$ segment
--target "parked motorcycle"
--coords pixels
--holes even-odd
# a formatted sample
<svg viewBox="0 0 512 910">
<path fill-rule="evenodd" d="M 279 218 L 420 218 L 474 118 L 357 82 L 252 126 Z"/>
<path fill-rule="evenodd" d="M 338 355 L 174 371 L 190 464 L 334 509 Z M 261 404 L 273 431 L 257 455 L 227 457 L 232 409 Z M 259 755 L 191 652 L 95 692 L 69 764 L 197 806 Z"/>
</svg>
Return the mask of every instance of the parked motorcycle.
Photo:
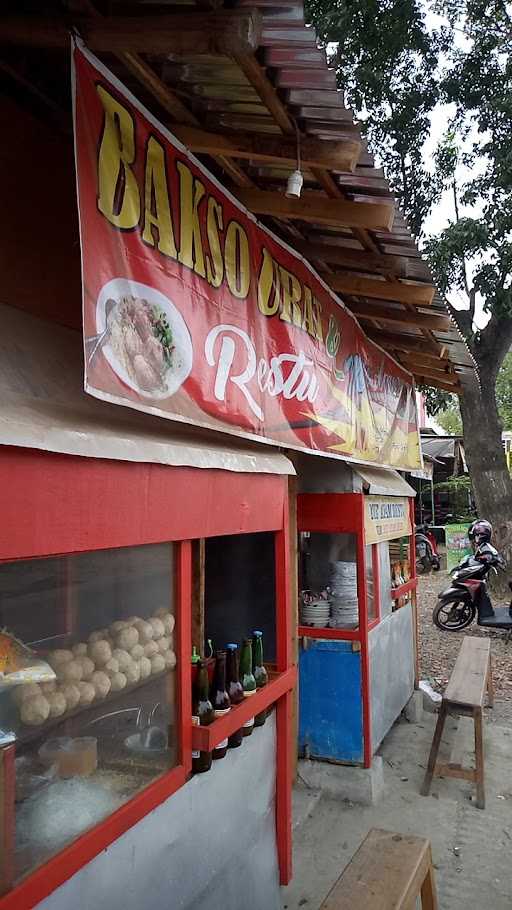
<svg viewBox="0 0 512 910">
<path fill-rule="evenodd" d="M 433 622 L 442 631 L 460 631 L 468 626 L 477 618 L 477 624 L 485 628 L 512 630 L 512 606 L 493 608 L 487 589 L 487 579 L 491 571 L 497 573 L 499 569 L 505 569 L 504 559 L 490 543 L 492 529 L 488 522 L 476 522 L 470 527 L 469 535 L 475 550 L 474 554 L 466 556 L 451 572 L 452 584 L 437 596 L 439 601 L 433 612 Z M 486 526 L 483 534 L 472 531 L 477 525 Z M 512 582 L 508 583 L 512 591 Z"/>
<path fill-rule="evenodd" d="M 431 571 L 439 571 L 440 567 L 440 559 L 434 534 L 428 524 L 425 523 L 415 528 L 416 568 L 416 574 L 425 574 Z"/>
</svg>

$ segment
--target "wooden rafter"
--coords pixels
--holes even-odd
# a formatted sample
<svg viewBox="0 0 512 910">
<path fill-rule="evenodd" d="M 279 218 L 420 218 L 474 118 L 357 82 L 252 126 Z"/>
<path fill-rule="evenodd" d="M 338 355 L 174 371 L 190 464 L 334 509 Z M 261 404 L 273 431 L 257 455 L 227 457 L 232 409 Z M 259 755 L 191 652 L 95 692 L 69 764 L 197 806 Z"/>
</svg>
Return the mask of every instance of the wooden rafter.
<svg viewBox="0 0 512 910">
<path fill-rule="evenodd" d="M 419 350 L 423 353 L 428 353 L 437 358 L 441 358 L 441 345 L 433 342 L 428 338 L 419 335 L 413 336 L 404 334 L 384 332 L 377 329 L 368 328 L 366 332 L 368 336 L 377 343 L 388 350 L 395 351 L 410 352 L 414 353 Z"/>
<path fill-rule="evenodd" d="M 408 284 L 397 281 L 389 281 L 379 280 L 369 277 L 357 276 L 350 272 L 337 272 L 323 275 L 324 279 L 334 291 L 345 294 L 413 304 L 417 306 L 428 306 L 432 301 L 435 291 L 433 286 L 426 284 Z M 360 204 L 353 203 L 357 208 Z M 371 208 L 376 208 L 372 204 Z"/>
<path fill-rule="evenodd" d="M 364 204 L 335 199 L 328 199 L 316 196 L 311 199 L 306 196 L 290 199 L 279 193 L 256 190 L 241 190 L 237 194 L 244 205 L 254 213 L 269 216 L 337 226 L 361 226 L 371 228 L 383 223 L 392 223 L 394 210 L 392 205 L 385 204 Z"/>
<path fill-rule="evenodd" d="M 318 260 L 335 265 L 339 265 L 363 271 L 374 272 L 384 275 L 391 275 L 395 277 L 408 277 L 407 259 L 403 258 L 383 255 L 366 251 L 358 251 L 345 248 L 335 244 L 321 243 L 316 244 L 305 241 L 297 245 L 297 250 L 309 259 Z"/>
<path fill-rule="evenodd" d="M 79 19 L 73 24 L 91 49 L 101 53 L 126 52 L 160 54 L 243 54 L 250 53 L 259 46 L 261 31 L 261 17 L 257 11 L 223 10 L 212 12 L 205 11 L 190 13 L 153 16 L 113 17 L 98 17 Z M 4 16 L 0 20 L 0 44 L 37 47 L 58 48 L 69 44 L 69 27 L 62 19 L 30 17 Z"/>
<path fill-rule="evenodd" d="M 173 130 L 177 138 L 193 152 L 211 155 L 222 155 L 229 158 L 237 158 L 269 163 L 293 168 L 296 164 L 297 154 L 296 141 L 290 138 L 237 133 L 228 135 L 214 133 L 186 126 L 180 126 Z M 359 153 L 360 144 L 354 141 L 334 142 L 324 142 L 313 139 L 306 139 L 301 142 L 301 160 L 304 168 L 333 168 L 338 166 L 349 171 L 354 165 Z"/>
<path fill-rule="evenodd" d="M 356 301 L 348 301 L 347 304 L 356 316 L 364 320 L 376 320 L 380 322 L 389 322 L 393 324 L 400 324 L 441 331 L 445 331 L 451 327 L 451 323 L 449 317 L 412 312 L 406 309 L 393 308 L 375 304 Z"/>
</svg>

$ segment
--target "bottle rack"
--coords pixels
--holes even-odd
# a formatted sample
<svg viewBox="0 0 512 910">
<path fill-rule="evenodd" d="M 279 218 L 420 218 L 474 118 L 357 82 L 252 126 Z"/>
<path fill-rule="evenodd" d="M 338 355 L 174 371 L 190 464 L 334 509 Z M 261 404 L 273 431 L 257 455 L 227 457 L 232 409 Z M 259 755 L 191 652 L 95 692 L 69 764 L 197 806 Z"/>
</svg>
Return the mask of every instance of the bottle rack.
<svg viewBox="0 0 512 910">
<path fill-rule="evenodd" d="M 262 688 L 256 691 L 255 695 L 245 699 L 240 705 L 232 706 L 229 713 L 217 719 L 211 724 L 207 726 L 199 726 L 191 725 L 192 735 L 192 750 L 211 752 L 218 744 L 231 735 L 257 714 L 263 711 L 288 692 L 295 687 L 297 674 L 296 667 L 292 666 L 282 673 L 270 672 L 268 683 Z"/>
</svg>

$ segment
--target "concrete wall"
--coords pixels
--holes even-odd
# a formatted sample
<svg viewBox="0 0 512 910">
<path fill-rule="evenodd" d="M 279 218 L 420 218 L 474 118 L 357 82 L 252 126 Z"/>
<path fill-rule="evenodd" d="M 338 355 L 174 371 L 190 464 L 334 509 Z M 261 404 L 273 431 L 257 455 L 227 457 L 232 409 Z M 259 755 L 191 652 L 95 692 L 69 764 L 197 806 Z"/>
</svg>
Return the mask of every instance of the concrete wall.
<svg viewBox="0 0 512 910">
<path fill-rule="evenodd" d="M 386 617 L 369 635 L 370 653 L 372 734 L 372 748 L 374 753 L 397 718 L 414 691 L 414 659 L 412 606 L 408 605 Z"/>
<path fill-rule="evenodd" d="M 179 791 L 116 841 L 39 905 L 39 910 L 95 910 L 164 910 L 281 910 L 276 846 L 274 798 L 276 765 L 275 714 L 238 749 L 229 751 L 226 759 L 215 763 L 211 771 L 193 778 Z"/>
</svg>

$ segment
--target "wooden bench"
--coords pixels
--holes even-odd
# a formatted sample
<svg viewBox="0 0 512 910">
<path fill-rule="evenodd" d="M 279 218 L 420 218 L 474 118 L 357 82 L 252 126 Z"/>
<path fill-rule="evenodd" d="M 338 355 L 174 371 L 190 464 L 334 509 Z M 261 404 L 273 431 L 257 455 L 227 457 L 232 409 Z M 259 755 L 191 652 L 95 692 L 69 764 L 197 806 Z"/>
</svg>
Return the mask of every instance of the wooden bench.
<svg viewBox="0 0 512 910">
<path fill-rule="evenodd" d="M 476 783 L 478 808 L 485 809 L 483 729 L 483 703 L 486 689 L 488 694 L 489 704 L 493 706 L 493 691 L 490 643 L 487 638 L 464 637 L 450 680 L 443 696 L 421 793 L 425 796 L 429 794 L 433 776 L 459 778 Z M 474 721 L 475 755 L 475 769 L 463 768 L 460 762 L 438 763 L 437 758 L 447 714 L 458 716 L 471 716 Z"/>
<path fill-rule="evenodd" d="M 409 835 L 404 835 L 373 828 L 363 842 L 322 904 L 320 910 L 415 910 L 417 897 L 421 896 L 422 910 L 437 910 L 438 906 L 430 844 L 426 839 Z"/>
</svg>

